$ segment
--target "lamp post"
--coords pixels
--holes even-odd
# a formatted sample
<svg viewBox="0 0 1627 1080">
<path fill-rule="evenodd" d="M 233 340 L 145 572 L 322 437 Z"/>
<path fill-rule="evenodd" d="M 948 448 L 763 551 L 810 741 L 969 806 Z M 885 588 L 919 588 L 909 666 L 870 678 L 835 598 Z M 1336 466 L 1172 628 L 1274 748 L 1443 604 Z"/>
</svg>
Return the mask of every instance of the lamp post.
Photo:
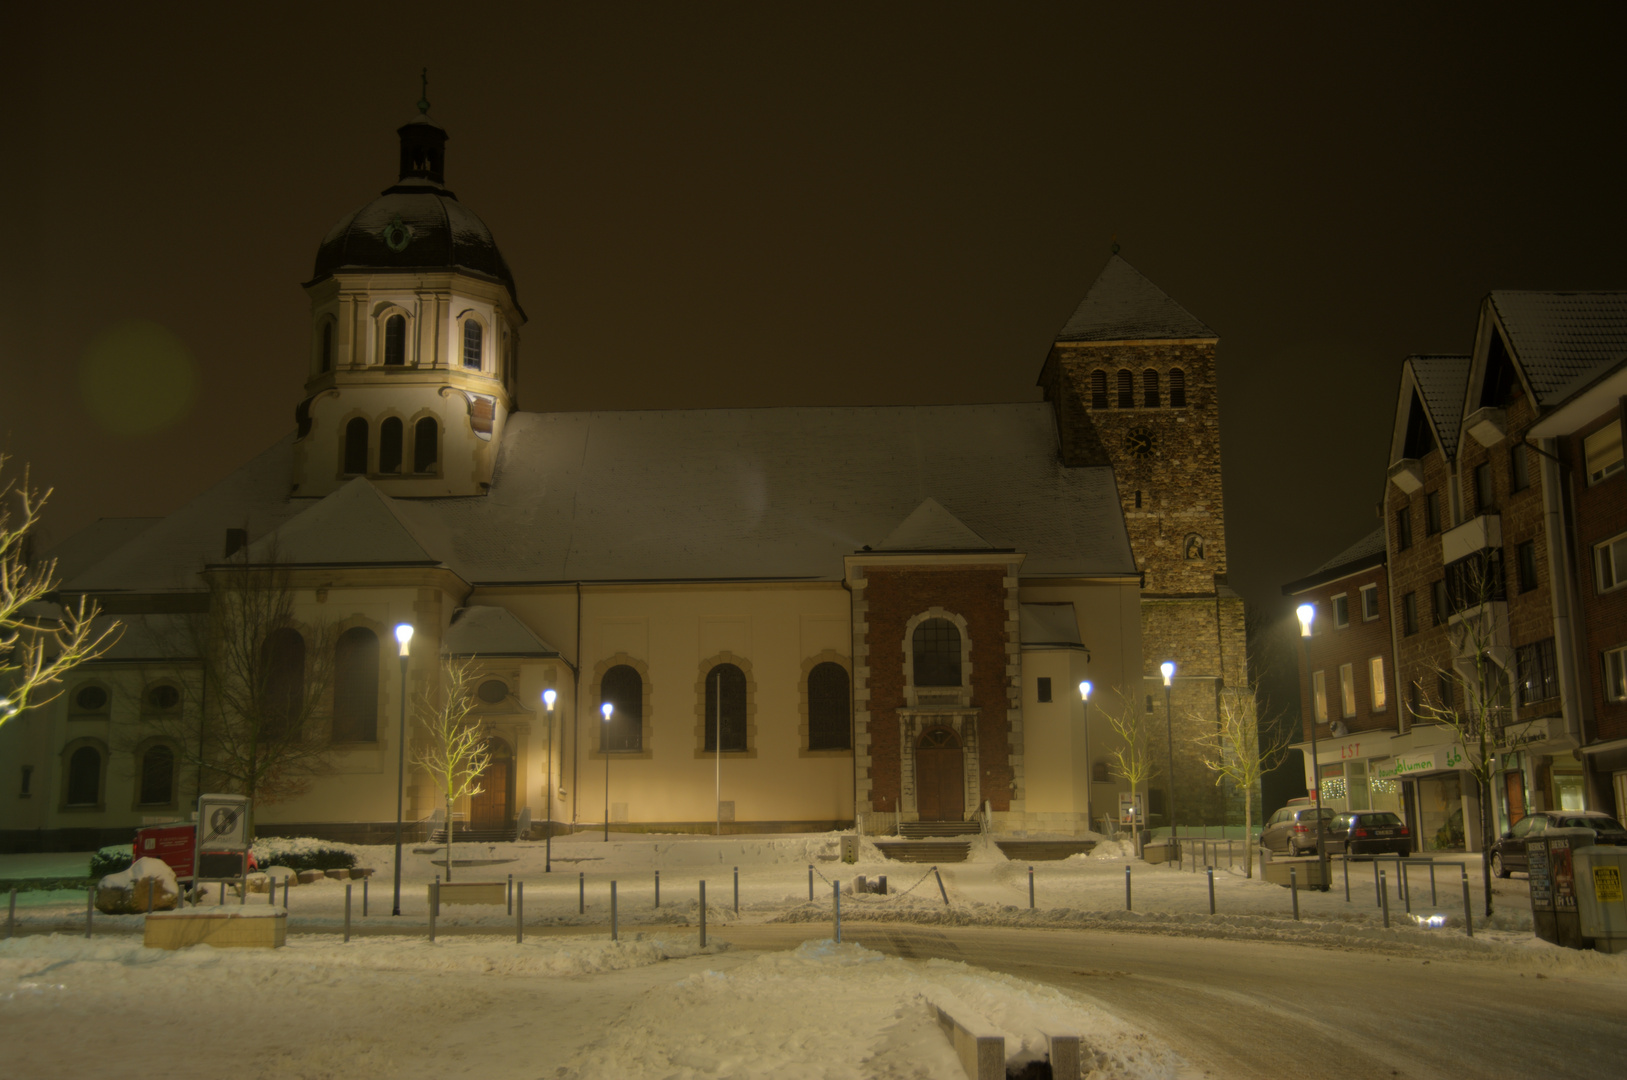
<svg viewBox="0 0 1627 1080">
<path fill-rule="evenodd" d="M 1175 841 L 1176 829 L 1175 780 L 1173 750 L 1173 728 L 1171 704 L 1171 693 L 1172 681 L 1177 668 L 1173 661 L 1164 661 L 1160 666 L 1166 698 L 1166 719 L 1168 732 L 1169 794 L 1169 816 L 1171 841 Z"/>
<path fill-rule="evenodd" d="M 547 688 L 541 693 L 546 712 L 548 729 L 548 752 L 546 768 L 547 773 L 546 792 L 547 790 L 546 805 L 545 872 L 551 872 L 551 849 L 553 802 L 553 777 L 554 761 L 552 751 L 552 740 L 555 702 L 558 697 L 554 688 Z"/>
<path fill-rule="evenodd" d="M 1309 653 L 1309 646 L 1315 615 L 1315 604 L 1306 603 L 1298 606 L 1296 614 L 1300 624 L 1302 649 L 1306 670 L 1311 713 L 1310 721 L 1313 785 L 1313 809 L 1316 818 L 1319 891 L 1329 891 L 1328 867 L 1324 837 L 1320 784 L 1320 772 L 1317 749 L 1317 725 L 1318 721 L 1314 691 L 1314 680 Z"/>
<path fill-rule="evenodd" d="M 1092 683 L 1087 680 L 1079 682 L 1079 689 L 1083 705 L 1085 752 L 1087 771 L 1086 784 L 1087 830 L 1091 829 L 1092 817 L 1092 802 L 1091 798 L 1093 781 L 1092 765 L 1089 750 L 1089 700 L 1092 689 Z"/>
<path fill-rule="evenodd" d="M 614 705 L 609 701 L 602 703 L 601 710 L 605 726 L 603 743 L 605 760 L 604 828 L 604 842 L 608 842 L 609 804 L 610 723 L 614 712 Z"/>
<path fill-rule="evenodd" d="M 404 789 L 404 770 L 406 746 L 405 732 L 407 672 L 409 657 L 409 645 L 415 629 L 409 622 L 396 625 L 395 634 L 399 644 L 400 676 L 400 717 L 398 737 L 398 788 L 394 870 L 393 904 L 392 915 L 397 916 L 401 914 L 400 896 L 401 892 Z"/>
</svg>

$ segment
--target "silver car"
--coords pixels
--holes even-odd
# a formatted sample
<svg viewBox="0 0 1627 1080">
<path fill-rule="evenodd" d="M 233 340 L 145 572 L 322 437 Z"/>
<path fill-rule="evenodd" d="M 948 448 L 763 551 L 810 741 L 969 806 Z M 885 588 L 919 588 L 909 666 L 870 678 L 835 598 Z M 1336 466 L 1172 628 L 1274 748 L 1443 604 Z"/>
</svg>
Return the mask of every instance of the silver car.
<svg viewBox="0 0 1627 1080">
<path fill-rule="evenodd" d="M 1324 832 L 1328 830 L 1334 814 L 1333 809 L 1324 807 L 1319 810 L 1310 806 L 1287 806 L 1277 811 L 1266 824 L 1261 834 L 1261 844 L 1269 850 L 1291 856 L 1314 853 L 1317 846 L 1317 831 L 1316 814 L 1321 813 Z"/>
</svg>

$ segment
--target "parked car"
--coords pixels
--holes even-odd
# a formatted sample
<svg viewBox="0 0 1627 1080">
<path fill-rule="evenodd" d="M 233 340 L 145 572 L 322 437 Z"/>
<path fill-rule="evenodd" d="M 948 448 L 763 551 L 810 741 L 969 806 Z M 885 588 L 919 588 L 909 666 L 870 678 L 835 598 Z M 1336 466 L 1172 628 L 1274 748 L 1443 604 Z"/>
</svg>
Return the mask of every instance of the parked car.
<svg viewBox="0 0 1627 1080">
<path fill-rule="evenodd" d="M 1329 852 L 1343 852 L 1351 856 L 1381 854 L 1410 855 L 1412 847 L 1410 831 L 1398 815 L 1391 811 L 1363 810 L 1336 814 L 1325 831 Z"/>
<path fill-rule="evenodd" d="M 1295 856 L 1315 852 L 1317 841 L 1316 814 L 1321 814 L 1326 832 L 1334 813 L 1330 808 L 1317 809 L 1313 807 L 1289 805 L 1278 810 L 1267 823 L 1261 832 L 1261 844 L 1269 850 Z"/>
<path fill-rule="evenodd" d="M 1627 829 L 1613 817 L 1598 811 L 1538 811 L 1526 815 L 1499 839 L 1493 849 L 1491 867 L 1496 876 L 1507 878 L 1514 870 L 1527 871 L 1528 865 L 1524 841 L 1551 829 L 1566 828 L 1584 828 L 1594 830 L 1596 844 L 1627 846 Z"/>
</svg>

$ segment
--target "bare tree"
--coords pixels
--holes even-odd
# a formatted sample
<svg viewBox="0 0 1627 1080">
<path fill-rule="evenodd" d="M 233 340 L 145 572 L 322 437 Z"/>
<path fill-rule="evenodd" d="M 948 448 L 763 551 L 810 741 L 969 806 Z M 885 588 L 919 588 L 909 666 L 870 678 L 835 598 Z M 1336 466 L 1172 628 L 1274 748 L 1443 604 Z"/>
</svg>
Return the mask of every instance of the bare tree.
<svg viewBox="0 0 1627 1080">
<path fill-rule="evenodd" d="M 1109 769 L 1112 773 L 1128 782 L 1133 796 L 1140 790 L 1143 797 L 1141 805 L 1145 809 L 1147 798 L 1145 785 L 1157 772 L 1155 749 L 1156 727 L 1132 697 L 1128 697 L 1116 687 L 1112 694 L 1119 700 L 1116 708 L 1100 705 L 1096 707 L 1122 742 L 1108 748 Z M 1143 853 L 1141 839 L 1145 826 L 1144 811 L 1136 820 L 1136 847 L 1138 856 Z"/>
<path fill-rule="evenodd" d="M 1244 808 L 1245 848 L 1245 877 L 1252 877 L 1253 845 L 1247 841 L 1251 834 L 1253 801 L 1262 776 L 1282 762 L 1292 742 L 1292 734 L 1271 725 L 1261 728 L 1260 713 L 1269 711 L 1256 684 L 1245 688 L 1225 688 L 1220 692 L 1217 717 L 1212 721 L 1206 713 L 1193 712 L 1188 715 L 1200 734 L 1195 736 L 1203 763 L 1216 775 L 1216 785 L 1229 780 L 1242 795 Z"/>
<path fill-rule="evenodd" d="M 447 882 L 452 880 L 454 829 L 454 808 L 459 799 L 481 793 L 480 777 L 492 760 L 481 724 L 469 718 L 476 705 L 474 660 L 448 659 L 443 662 L 441 690 L 430 695 L 419 694 L 414 708 L 424 729 L 423 740 L 413 752 L 412 761 L 436 777 L 445 801 L 446 817 L 446 858 Z"/>
<path fill-rule="evenodd" d="M 208 610 L 176 621 L 148 620 L 155 641 L 182 666 L 193 668 L 196 676 L 179 680 L 188 708 L 152 712 L 143 719 L 178 749 L 181 761 L 198 769 L 202 782 L 215 789 L 249 797 L 251 834 L 254 808 L 305 793 L 316 777 L 331 770 L 332 725 L 329 692 L 333 683 L 334 655 L 332 635 L 324 625 L 301 624 L 295 614 L 295 596 L 286 566 L 277 561 L 274 549 L 255 564 L 246 547 L 226 563 L 207 570 Z"/>
<path fill-rule="evenodd" d="M 33 488 L 26 468 L 20 480 L 5 477 L 6 455 L 0 453 L 0 726 L 30 707 L 47 704 L 62 693 L 61 679 L 71 668 L 105 654 L 123 631 L 117 620 L 96 624 L 101 609 L 82 596 L 74 607 L 51 604 L 58 585 L 55 559 L 31 561 L 30 543 L 52 491 Z"/>
</svg>

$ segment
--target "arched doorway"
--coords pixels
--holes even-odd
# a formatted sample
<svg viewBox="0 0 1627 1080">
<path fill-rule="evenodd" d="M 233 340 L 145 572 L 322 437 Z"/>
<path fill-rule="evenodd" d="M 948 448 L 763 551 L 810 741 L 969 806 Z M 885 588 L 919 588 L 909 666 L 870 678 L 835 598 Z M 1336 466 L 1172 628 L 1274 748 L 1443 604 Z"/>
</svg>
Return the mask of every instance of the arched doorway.
<svg viewBox="0 0 1627 1080">
<path fill-rule="evenodd" d="M 921 821 L 963 821 L 965 812 L 964 754 L 960 741 L 953 731 L 944 727 L 935 727 L 923 732 L 916 745 L 916 782 L 918 815 Z"/>
<path fill-rule="evenodd" d="M 481 791 L 470 798 L 469 827 L 473 830 L 499 830 L 508 828 L 512 820 L 515 768 L 514 755 L 507 742 L 499 738 L 491 738 L 486 745 L 491 757 L 489 764 L 481 774 L 479 784 Z"/>
</svg>

